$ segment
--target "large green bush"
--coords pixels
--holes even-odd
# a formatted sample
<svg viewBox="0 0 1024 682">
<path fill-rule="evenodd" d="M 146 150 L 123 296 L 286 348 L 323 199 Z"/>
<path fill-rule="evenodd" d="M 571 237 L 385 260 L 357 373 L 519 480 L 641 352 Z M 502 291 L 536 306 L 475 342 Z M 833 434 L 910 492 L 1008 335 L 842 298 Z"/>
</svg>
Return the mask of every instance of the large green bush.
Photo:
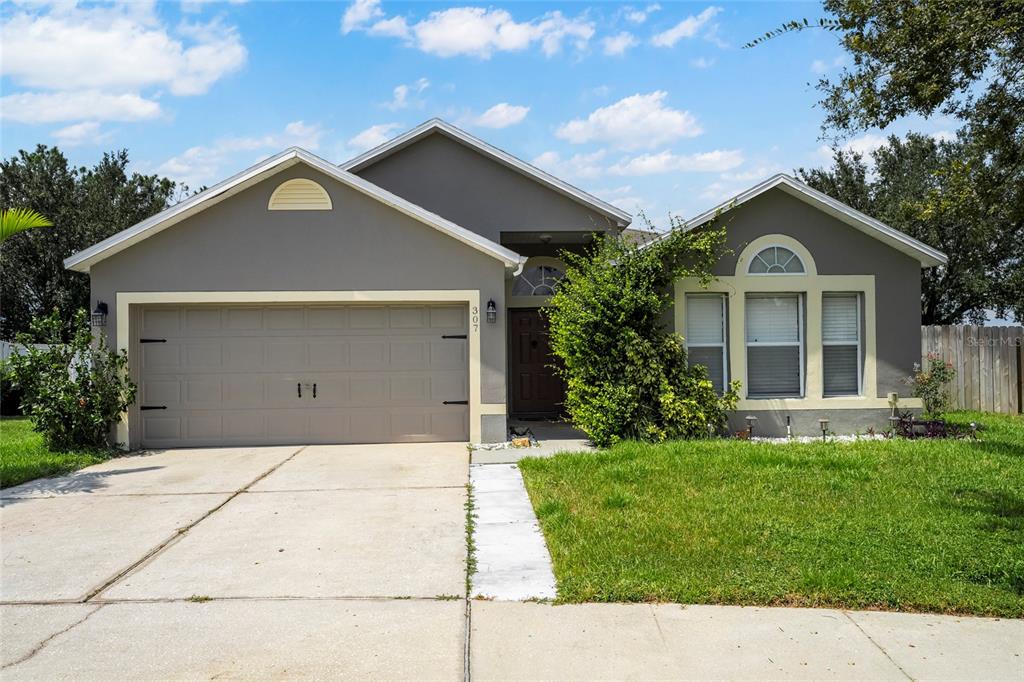
<svg viewBox="0 0 1024 682">
<path fill-rule="evenodd" d="M 551 349 L 560 361 L 556 368 L 566 383 L 565 408 L 575 425 L 585 431 L 595 444 L 605 447 L 625 439 L 656 441 L 674 438 L 702 438 L 721 431 L 726 425 L 726 411 L 735 407 L 739 382 L 733 382 L 723 396 L 715 393 L 704 366 L 688 367 L 682 338 L 668 331 L 663 324 L 665 309 L 670 304 L 673 281 L 681 277 L 697 277 L 706 285 L 712 278 L 711 267 L 725 251 L 725 229 L 715 227 L 687 233 L 678 225 L 662 239 L 640 246 L 618 236 L 601 237 L 583 254 L 562 253 L 566 266 L 565 277 L 544 311 L 549 320 Z"/>
<path fill-rule="evenodd" d="M 20 353 L 11 355 L 9 372 L 14 383 L 23 391 L 22 410 L 32 418 L 35 429 L 43 435 L 49 448 L 58 451 L 88 448 L 99 449 L 108 447 L 108 434 L 120 416 L 135 399 L 136 387 L 128 377 L 126 352 L 118 353 L 108 348 L 102 334 L 94 345 L 87 312 L 81 309 L 73 315 L 71 330 L 68 334 L 57 311 L 46 317 L 36 319 L 31 322 L 31 334 L 19 333 L 16 338 Z M 34 343 L 49 344 L 45 347 L 36 347 Z M 71 339 L 67 342 L 61 341 L 66 335 Z"/>
</svg>

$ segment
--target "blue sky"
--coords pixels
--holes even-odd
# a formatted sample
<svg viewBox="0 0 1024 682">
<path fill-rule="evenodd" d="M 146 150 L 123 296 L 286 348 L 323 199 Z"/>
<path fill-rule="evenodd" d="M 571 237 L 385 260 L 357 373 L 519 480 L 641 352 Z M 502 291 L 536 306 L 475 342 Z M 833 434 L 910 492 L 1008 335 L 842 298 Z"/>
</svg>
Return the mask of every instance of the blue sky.
<svg viewBox="0 0 1024 682">
<path fill-rule="evenodd" d="M 788 19 L 820 16 L 818 3 L 417 3 L 358 0 L 354 2 L 213 2 L 89 4 L 31 2 L 3 4 L 0 130 L 4 158 L 39 143 L 60 145 L 75 164 L 92 165 L 106 149 L 128 148 L 135 171 L 156 172 L 195 186 L 212 184 L 291 144 L 302 146 L 336 163 L 432 117 L 438 116 L 633 213 L 643 210 L 661 225 L 668 214 L 693 215 L 773 173 L 828 162 L 819 137 L 822 115 L 812 83 L 841 69 L 845 57 L 833 34 L 817 31 L 783 37 L 751 50 L 740 49 L 745 42 Z M 942 136 L 952 125 L 942 120 L 913 122 L 916 129 Z M 846 143 L 868 151 L 882 138 L 873 130 Z"/>
</svg>

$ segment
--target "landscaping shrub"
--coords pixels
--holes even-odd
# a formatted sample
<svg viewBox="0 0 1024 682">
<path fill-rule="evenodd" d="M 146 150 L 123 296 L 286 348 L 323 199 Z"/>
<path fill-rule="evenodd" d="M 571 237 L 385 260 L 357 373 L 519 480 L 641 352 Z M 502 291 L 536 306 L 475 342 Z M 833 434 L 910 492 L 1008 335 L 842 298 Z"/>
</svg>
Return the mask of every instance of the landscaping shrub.
<svg viewBox="0 0 1024 682">
<path fill-rule="evenodd" d="M 739 382 L 732 382 L 723 396 L 717 395 L 703 366 L 688 367 L 682 338 L 666 330 L 662 322 L 674 280 L 683 277 L 697 277 L 705 284 L 712 281 L 711 268 L 725 250 L 725 232 L 717 227 L 687 233 L 677 225 L 663 238 L 639 247 L 618 236 L 599 237 L 584 254 L 562 253 L 567 273 L 543 312 L 548 316 L 552 351 L 560 361 L 556 368 L 566 384 L 565 409 L 574 422 L 599 446 L 608 446 L 625 439 L 660 441 L 671 438 L 701 438 L 722 430 L 726 423 L 726 411 L 735 407 Z"/>
<path fill-rule="evenodd" d="M 75 449 L 107 447 L 109 430 L 135 398 L 136 387 L 127 374 L 127 353 L 110 350 L 101 334 L 94 346 L 86 311 L 80 310 L 74 314 L 68 343 L 63 341 L 66 332 L 58 312 L 31 322 L 31 334 L 18 334 L 16 340 L 21 352 L 10 357 L 11 380 L 24 392 L 21 405 L 23 411 L 32 418 L 35 429 L 42 434 L 49 448 L 60 451 Z M 34 342 L 49 344 L 45 349 L 33 346 Z"/>
<path fill-rule="evenodd" d="M 951 363 L 944 361 L 937 353 L 929 353 L 926 358 L 928 366 L 924 368 L 915 362 L 913 375 L 905 380 L 912 389 L 912 396 L 922 399 L 925 413 L 934 419 L 939 417 L 949 409 L 951 400 L 948 385 L 956 377 L 956 372 Z"/>
</svg>

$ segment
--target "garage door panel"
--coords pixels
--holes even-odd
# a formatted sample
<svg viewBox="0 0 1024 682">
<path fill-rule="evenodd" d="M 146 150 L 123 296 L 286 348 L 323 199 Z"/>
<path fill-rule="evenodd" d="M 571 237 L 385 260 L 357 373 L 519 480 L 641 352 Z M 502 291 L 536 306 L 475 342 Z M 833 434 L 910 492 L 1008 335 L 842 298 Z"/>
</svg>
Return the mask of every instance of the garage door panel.
<svg viewBox="0 0 1024 682">
<path fill-rule="evenodd" d="M 468 439 L 468 406 L 441 403 L 468 400 L 468 343 L 464 338 L 442 339 L 442 335 L 465 336 L 468 313 L 465 305 L 397 305 L 303 306 L 160 306 L 141 310 L 138 338 L 144 334 L 163 342 L 140 344 L 140 402 L 163 409 L 140 412 L 143 445 L 155 447 L 274 443 L 413 442 Z"/>
</svg>

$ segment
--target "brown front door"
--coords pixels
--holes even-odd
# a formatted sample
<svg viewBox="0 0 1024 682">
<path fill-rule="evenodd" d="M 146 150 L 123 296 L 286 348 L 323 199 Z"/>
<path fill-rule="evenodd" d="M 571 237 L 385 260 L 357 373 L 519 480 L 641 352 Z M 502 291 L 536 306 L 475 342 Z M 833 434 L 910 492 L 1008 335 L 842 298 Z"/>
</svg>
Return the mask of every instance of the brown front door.
<svg viewBox="0 0 1024 682">
<path fill-rule="evenodd" d="M 514 416 L 534 416 L 557 417 L 562 413 L 562 403 L 564 399 L 564 389 L 561 379 L 556 376 L 551 366 L 555 360 L 550 350 L 547 319 L 536 309 L 510 310 L 510 340 L 509 344 L 510 360 L 509 374 L 511 383 L 511 410 Z"/>
</svg>

